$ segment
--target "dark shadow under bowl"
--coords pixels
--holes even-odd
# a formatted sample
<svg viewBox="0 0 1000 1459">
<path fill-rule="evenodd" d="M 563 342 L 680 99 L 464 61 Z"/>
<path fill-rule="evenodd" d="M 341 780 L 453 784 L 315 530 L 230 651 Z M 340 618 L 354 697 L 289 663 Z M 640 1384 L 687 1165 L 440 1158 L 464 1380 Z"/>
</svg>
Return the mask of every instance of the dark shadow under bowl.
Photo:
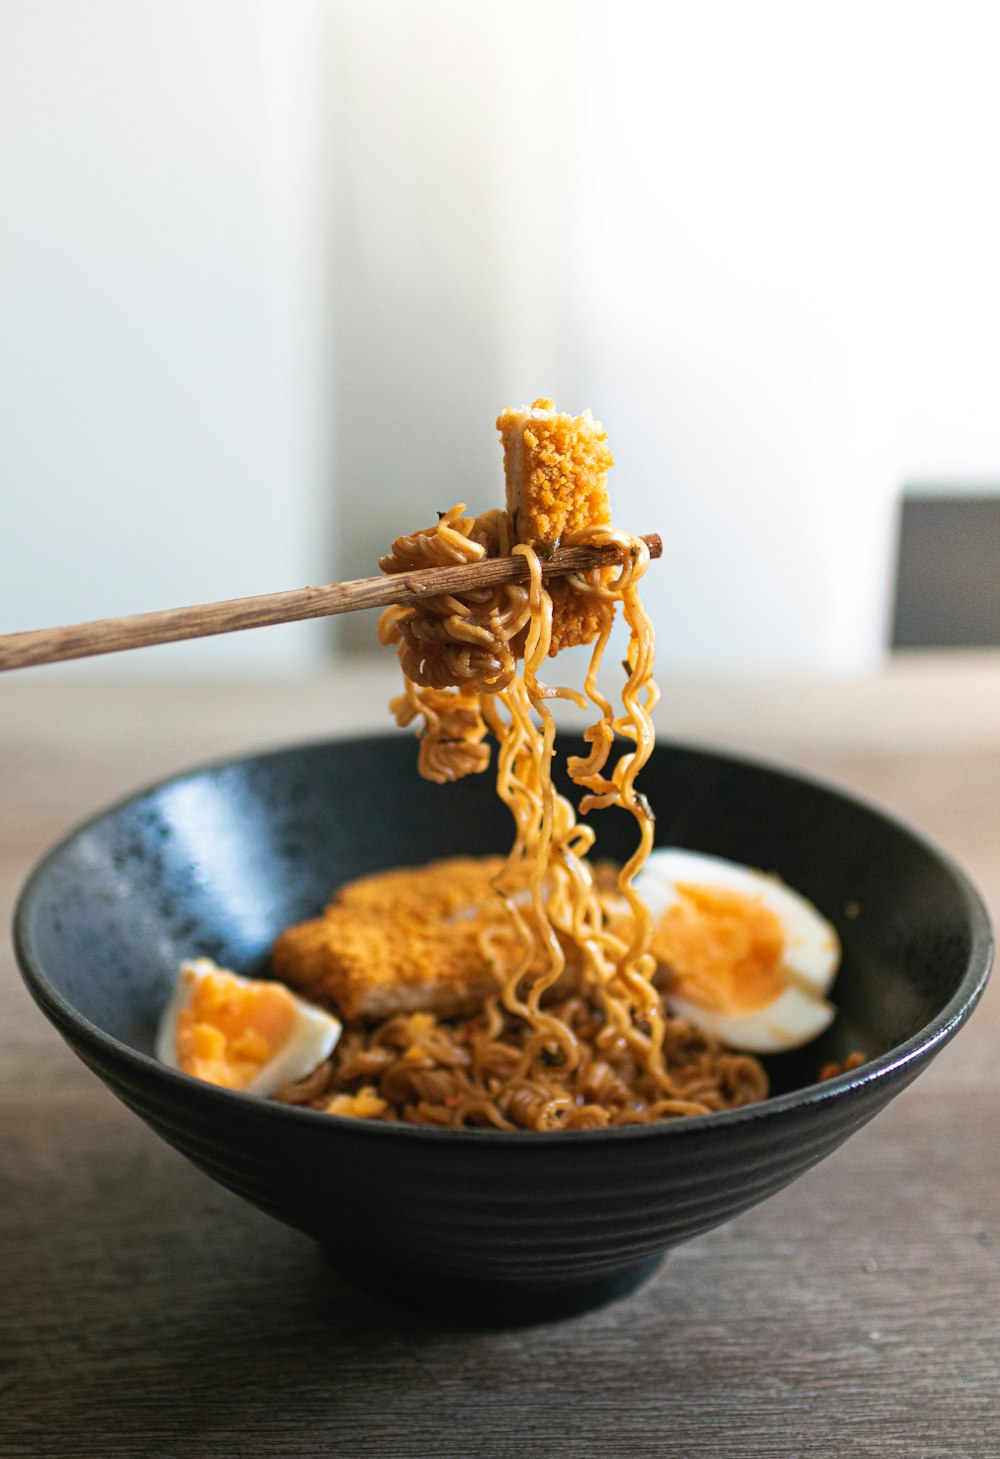
<svg viewBox="0 0 1000 1459">
<path fill-rule="evenodd" d="M 990 930 L 981 901 L 958 866 L 903 824 L 835 789 L 777 769 L 691 748 L 659 746 L 642 784 L 658 815 L 657 842 L 702 850 L 778 873 L 835 923 L 844 945 L 844 963 L 832 994 L 840 1015 L 826 1036 L 808 1049 L 768 1061 L 776 1096 L 745 1110 L 648 1126 L 546 1134 L 456 1131 L 337 1118 L 221 1090 L 170 1070 L 151 1057 L 155 1024 L 184 958 L 204 954 L 247 974 L 265 973 L 272 940 L 282 928 L 317 912 L 338 884 L 376 869 L 508 849 L 513 829 L 487 774 L 442 789 L 418 779 L 412 739 L 393 735 L 310 745 L 218 764 L 163 783 L 107 811 L 69 836 L 34 870 L 14 918 L 17 955 L 32 996 L 78 1055 L 160 1135 L 217 1180 L 273 1215 L 320 1239 L 347 1277 L 405 1301 L 458 1311 L 471 1319 L 524 1319 L 582 1308 L 637 1285 L 665 1250 L 728 1219 L 774 1193 L 836 1148 L 908 1084 L 969 1016 L 985 985 L 991 958 Z M 599 853 L 622 858 L 631 850 L 631 818 L 613 810 L 598 820 Z M 859 1048 L 870 1057 L 862 1068 L 817 1085 L 818 1066 Z M 580 752 L 580 742 L 563 739 L 559 749 Z"/>
</svg>

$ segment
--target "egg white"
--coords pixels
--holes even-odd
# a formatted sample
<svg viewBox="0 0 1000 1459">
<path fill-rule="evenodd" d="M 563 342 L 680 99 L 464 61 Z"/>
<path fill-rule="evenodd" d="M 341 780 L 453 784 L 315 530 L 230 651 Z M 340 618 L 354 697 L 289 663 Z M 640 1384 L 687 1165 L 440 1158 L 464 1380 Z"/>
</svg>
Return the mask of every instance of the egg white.
<svg viewBox="0 0 1000 1459">
<path fill-rule="evenodd" d="M 332 1015 L 292 994 L 294 1009 L 294 1021 L 287 1041 L 241 1092 L 269 1096 L 286 1085 L 305 1077 L 329 1056 L 339 1039 L 342 1029 L 342 1023 Z M 198 958 L 181 964 L 179 976 L 170 1000 L 159 1022 L 155 1047 L 156 1057 L 172 1068 L 178 1068 L 176 1049 L 176 1026 L 179 1013 L 189 1003 L 192 991 L 199 981 L 214 973 L 225 972 L 244 988 L 254 981 L 220 968 L 209 958 Z"/>
<path fill-rule="evenodd" d="M 667 990 L 665 996 L 670 1010 L 726 1045 L 755 1053 L 774 1053 L 798 1047 L 817 1037 L 832 1023 L 836 1009 L 824 998 L 835 978 L 840 959 L 840 944 L 835 930 L 808 900 L 775 878 L 751 868 L 716 857 L 675 848 L 662 848 L 651 853 L 634 886 L 648 907 L 656 923 L 681 896 L 678 886 L 731 891 L 756 898 L 779 918 L 786 938 L 782 961 L 786 985 L 769 1004 L 740 1014 L 724 1013 L 681 998 Z"/>
</svg>

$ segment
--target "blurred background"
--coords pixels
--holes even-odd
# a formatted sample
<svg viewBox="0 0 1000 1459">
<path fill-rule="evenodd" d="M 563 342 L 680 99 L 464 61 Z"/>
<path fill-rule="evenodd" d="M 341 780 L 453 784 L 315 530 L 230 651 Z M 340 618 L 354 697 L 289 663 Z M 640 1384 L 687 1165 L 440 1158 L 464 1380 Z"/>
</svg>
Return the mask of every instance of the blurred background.
<svg viewBox="0 0 1000 1459">
<path fill-rule="evenodd" d="M 367 575 L 396 533 L 425 525 L 457 499 L 480 511 L 503 500 L 497 410 L 546 394 L 574 413 L 589 405 L 610 431 L 617 520 L 667 543 L 647 593 L 667 671 L 869 673 L 894 646 L 1000 644 L 1000 89 L 996 84 L 1000 13 L 993 3 L 771 3 L 535 0 L 0 0 L 0 632 Z M 295 674 L 376 647 L 370 618 L 164 647 L 44 672 L 74 674 Z"/>
</svg>

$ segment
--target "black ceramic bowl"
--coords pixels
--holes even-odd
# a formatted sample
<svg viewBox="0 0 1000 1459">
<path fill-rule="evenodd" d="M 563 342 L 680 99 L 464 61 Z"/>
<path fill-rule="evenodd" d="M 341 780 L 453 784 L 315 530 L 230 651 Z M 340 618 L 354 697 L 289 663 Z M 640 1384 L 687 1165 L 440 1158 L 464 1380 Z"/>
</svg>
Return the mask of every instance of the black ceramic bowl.
<svg viewBox="0 0 1000 1459">
<path fill-rule="evenodd" d="M 503 851 L 512 828 L 487 774 L 443 789 L 418 779 L 412 739 L 388 736 L 319 744 L 218 764 L 157 786 L 91 820 L 47 856 L 24 889 L 14 922 L 18 957 L 33 997 L 79 1056 L 160 1135 L 225 1186 L 323 1242 L 348 1277 L 408 1301 L 457 1307 L 471 1317 L 523 1317 L 577 1309 L 633 1287 L 668 1249 L 768 1197 L 827 1155 L 914 1079 L 969 1016 L 985 984 L 992 952 L 987 918 L 979 898 L 957 865 L 899 822 L 825 785 L 768 767 L 690 748 L 659 746 L 643 778 L 658 815 L 657 838 L 776 871 L 837 925 L 845 959 L 832 995 L 840 1017 L 819 1044 L 769 1061 L 775 1097 L 745 1110 L 648 1126 L 547 1134 L 443 1130 L 336 1118 L 218 1089 L 164 1067 L 152 1057 L 154 1027 L 183 958 L 202 953 L 247 974 L 266 973 L 269 947 L 280 929 L 317 911 L 338 884 L 367 872 L 454 854 Z M 631 819 L 612 811 L 598 821 L 600 851 L 621 858 L 630 848 Z M 859 1048 L 872 1056 L 862 1069 L 816 1084 L 819 1064 Z"/>
</svg>

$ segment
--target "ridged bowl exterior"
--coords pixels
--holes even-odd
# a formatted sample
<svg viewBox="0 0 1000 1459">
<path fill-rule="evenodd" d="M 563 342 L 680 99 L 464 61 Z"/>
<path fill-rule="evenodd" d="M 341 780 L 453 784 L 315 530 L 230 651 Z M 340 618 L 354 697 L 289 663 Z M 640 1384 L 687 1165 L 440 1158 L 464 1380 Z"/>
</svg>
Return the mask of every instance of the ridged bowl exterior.
<svg viewBox="0 0 1000 1459">
<path fill-rule="evenodd" d="M 150 1056 L 153 1027 L 181 958 L 203 951 L 248 973 L 265 970 L 269 943 L 283 926 L 315 911 L 338 883 L 380 866 L 418 863 L 440 855 L 501 850 L 510 834 L 485 778 L 443 790 L 416 782 L 413 745 L 393 736 L 297 748 L 212 767 L 152 789 L 88 823 L 48 856 L 25 888 L 15 922 L 19 958 L 31 993 L 80 1057 L 161 1136 L 215 1179 L 276 1217 L 320 1239 L 347 1274 L 407 1300 L 524 1317 L 582 1306 L 635 1284 L 658 1254 L 767 1198 L 832 1151 L 910 1082 L 969 1015 L 987 979 L 991 950 L 988 922 L 977 896 L 955 864 L 899 823 L 831 788 L 770 768 L 682 747 L 658 748 L 645 782 L 660 815 L 658 842 L 689 845 L 776 870 L 837 922 L 845 942 L 844 1027 L 832 1034 L 825 1053 L 840 1057 L 862 1035 L 878 1056 L 855 1072 L 796 1088 L 801 1066 L 775 1060 L 777 1096 L 745 1111 L 618 1130 L 542 1134 L 454 1131 L 335 1118 L 218 1090 L 163 1067 Z M 628 827 L 618 825 L 608 851 L 624 854 Z"/>
</svg>

